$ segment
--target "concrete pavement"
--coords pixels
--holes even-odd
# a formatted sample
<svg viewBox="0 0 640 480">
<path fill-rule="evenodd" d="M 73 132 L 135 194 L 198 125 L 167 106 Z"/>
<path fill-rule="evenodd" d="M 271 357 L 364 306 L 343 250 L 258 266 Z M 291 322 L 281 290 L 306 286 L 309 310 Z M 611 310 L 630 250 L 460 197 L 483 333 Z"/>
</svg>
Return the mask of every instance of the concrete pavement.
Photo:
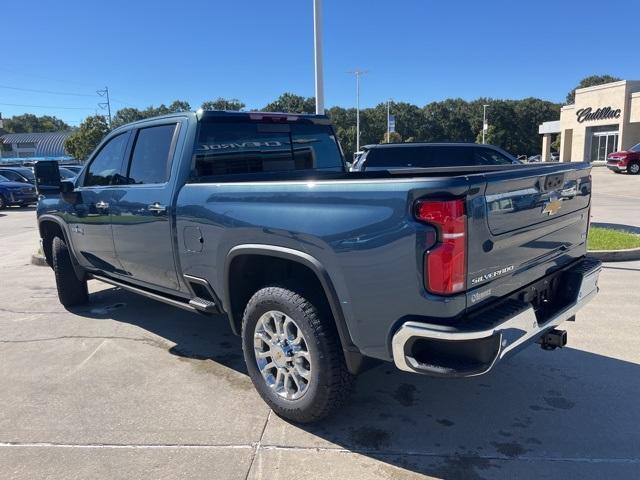
<svg viewBox="0 0 640 480">
<path fill-rule="evenodd" d="M 29 265 L 29 258 L 37 244 L 34 211 L 10 209 L 0 213 L 0 478 L 18 479 L 179 478 L 261 479 L 324 478 L 406 479 L 421 478 L 635 478 L 640 470 L 640 410 L 637 405 L 640 397 L 640 327 L 635 316 L 640 302 L 631 286 L 640 282 L 640 261 L 606 265 L 601 277 L 601 294 L 578 315 L 578 322 L 568 325 L 569 347 L 549 353 L 532 346 L 486 376 L 463 380 L 439 380 L 398 372 L 390 364 L 378 367 L 360 376 L 351 404 L 332 418 L 315 426 L 294 426 L 272 414 L 254 391 L 243 364 L 239 340 L 231 334 L 224 319 L 200 317 L 91 281 L 91 303 L 70 313 L 58 304 L 51 269 Z M 608 211 L 608 207 L 631 206 L 635 178 L 610 174 L 610 178 L 594 173 L 595 188 L 611 196 L 594 198 L 594 222 L 602 218 L 633 224 L 633 217 Z M 606 193 L 601 185 L 620 179 L 625 184 Z"/>
</svg>

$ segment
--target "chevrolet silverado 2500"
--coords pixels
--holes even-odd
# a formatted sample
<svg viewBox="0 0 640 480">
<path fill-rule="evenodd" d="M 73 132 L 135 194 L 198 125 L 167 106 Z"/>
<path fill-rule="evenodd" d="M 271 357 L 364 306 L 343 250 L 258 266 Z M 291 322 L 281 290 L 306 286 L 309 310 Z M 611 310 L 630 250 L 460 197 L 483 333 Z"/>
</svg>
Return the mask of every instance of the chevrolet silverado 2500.
<svg viewBox="0 0 640 480">
<path fill-rule="evenodd" d="M 226 315 L 233 331 L 241 336 L 245 361 L 255 388 L 277 414 L 297 422 L 315 422 L 339 406 L 348 396 L 355 375 L 375 361 L 392 361 L 400 370 L 442 377 L 461 377 L 481 375 L 521 348 L 536 341 L 548 350 L 565 345 L 566 334 L 556 326 L 575 317 L 576 312 L 596 295 L 600 263 L 585 256 L 591 191 L 590 165 L 582 163 L 523 165 L 483 165 L 362 172 L 348 172 L 331 124 L 325 116 L 198 111 L 144 120 L 115 129 L 101 142 L 77 178 L 61 182 L 56 162 L 39 162 L 35 168 L 40 197 L 37 213 L 45 258 L 54 271 L 60 301 L 68 308 L 88 301 L 87 280 L 96 279 L 201 315 Z"/>
</svg>

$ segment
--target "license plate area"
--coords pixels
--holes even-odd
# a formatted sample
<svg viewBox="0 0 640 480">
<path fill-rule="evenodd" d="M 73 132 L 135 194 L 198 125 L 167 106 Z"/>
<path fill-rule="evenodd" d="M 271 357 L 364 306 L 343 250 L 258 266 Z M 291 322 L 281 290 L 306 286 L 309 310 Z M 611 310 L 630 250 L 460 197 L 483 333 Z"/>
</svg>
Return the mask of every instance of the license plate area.
<svg viewBox="0 0 640 480">
<path fill-rule="evenodd" d="M 529 285 L 518 292 L 519 298 L 523 302 L 531 304 L 535 312 L 539 326 L 543 324 L 562 310 L 568 305 L 576 301 L 583 276 L 569 270 L 562 270 L 549 275 L 534 283 Z"/>
</svg>

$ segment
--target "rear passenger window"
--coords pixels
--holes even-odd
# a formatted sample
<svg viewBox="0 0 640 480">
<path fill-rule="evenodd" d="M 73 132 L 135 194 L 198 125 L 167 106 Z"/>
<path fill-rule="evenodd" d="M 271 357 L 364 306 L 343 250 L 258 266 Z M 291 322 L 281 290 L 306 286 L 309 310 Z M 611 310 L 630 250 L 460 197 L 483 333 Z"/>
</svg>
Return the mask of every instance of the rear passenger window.
<svg viewBox="0 0 640 480">
<path fill-rule="evenodd" d="M 171 160 L 169 157 L 174 134 L 177 124 L 173 124 L 149 127 L 138 130 L 131 158 L 131 162 L 128 175 L 128 183 L 133 184 L 155 184 L 164 183 L 169 179 L 171 166 Z"/>
<path fill-rule="evenodd" d="M 259 123 L 234 123 L 202 122 L 197 143 L 195 147 L 192 173 L 192 177 L 200 177 L 302 170 L 328 170 L 341 171 L 343 167 L 342 159 L 337 142 L 330 127 L 325 125 L 302 125 Z"/>
</svg>

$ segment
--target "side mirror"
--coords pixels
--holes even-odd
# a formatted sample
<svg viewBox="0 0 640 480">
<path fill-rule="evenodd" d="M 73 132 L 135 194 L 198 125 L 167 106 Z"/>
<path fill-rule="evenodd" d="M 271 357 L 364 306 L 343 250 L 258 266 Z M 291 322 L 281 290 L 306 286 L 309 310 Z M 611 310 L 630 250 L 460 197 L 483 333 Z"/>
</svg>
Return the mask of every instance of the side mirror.
<svg viewBox="0 0 640 480">
<path fill-rule="evenodd" d="M 58 161 L 39 161 L 35 163 L 34 172 L 36 179 L 36 187 L 38 194 L 44 195 L 61 193 L 61 182 Z"/>
<path fill-rule="evenodd" d="M 60 193 L 63 200 L 68 203 L 75 205 L 81 202 L 81 193 L 75 190 L 75 185 L 73 181 L 64 180 L 60 182 Z"/>
<path fill-rule="evenodd" d="M 66 180 L 62 180 L 60 183 L 60 191 L 62 194 L 66 194 L 73 193 L 75 186 L 73 182 L 71 181 Z"/>
</svg>

